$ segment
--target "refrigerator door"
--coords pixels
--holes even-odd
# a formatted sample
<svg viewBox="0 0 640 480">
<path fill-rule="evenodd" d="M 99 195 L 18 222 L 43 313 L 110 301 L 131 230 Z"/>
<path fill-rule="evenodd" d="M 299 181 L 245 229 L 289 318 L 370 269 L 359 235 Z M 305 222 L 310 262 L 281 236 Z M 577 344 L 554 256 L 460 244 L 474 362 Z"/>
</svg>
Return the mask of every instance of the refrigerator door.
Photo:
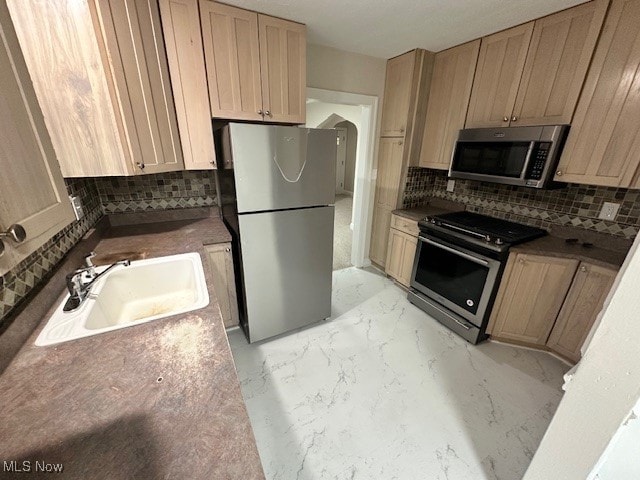
<svg viewBox="0 0 640 480">
<path fill-rule="evenodd" d="M 228 128 L 226 141 L 230 143 L 230 151 L 224 155 L 231 155 L 234 171 L 238 213 L 243 213 L 335 204 L 336 135 L 334 130 L 311 129 L 283 126 L 256 125 L 231 123 Z"/>
<path fill-rule="evenodd" d="M 247 320 L 246 332 L 250 343 L 261 340 L 328 318 L 331 312 L 331 303 L 334 206 L 239 215 L 239 220 Z"/>
</svg>

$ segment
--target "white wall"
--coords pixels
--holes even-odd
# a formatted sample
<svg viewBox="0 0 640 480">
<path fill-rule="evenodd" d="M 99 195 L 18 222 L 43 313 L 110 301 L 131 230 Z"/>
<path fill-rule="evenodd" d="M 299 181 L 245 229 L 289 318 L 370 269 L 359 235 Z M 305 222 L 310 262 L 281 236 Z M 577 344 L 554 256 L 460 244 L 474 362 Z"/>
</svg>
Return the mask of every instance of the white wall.
<svg viewBox="0 0 640 480">
<path fill-rule="evenodd" d="M 307 127 L 313 128 L 317 127 L 329 117 L 333 114 L 335 114 L 353 123 L 359 130 L 361 127 L 362 107 L 350 105 L 344 105 L 320 102 L 313 102 L 311 103 L 307 103 L 306 124 Z"/>
<path fill-rule="evenodd" d="M 381 102 L 383 96 L 386 67 L 386 59 L 378 58 L 344 51 L 324 46 L 307 44 L 307 87 L 378 96 Z"/>
<path fill-rule="evenodd" d="M 575 373 L 540 445 L 523 480 L 572 480 L 593 479 L 603 466 L 614 467 L 607 464 L 617 446 L 612 440 L 621 437 L 631 410 L 635 407 L 640 397 L 640 296 L 638 288 L 640 284 L 640 236 L 635 242 L 616 280 L 609 304 L 603 314 L 600 324 Z M 616 477 L 623 480 L 629 477 Z M 638 455 L 636 442 L 636 460 Z"/>
<path fill-rule="evenodd" d="M 640 402 L 634 408 L 628 419 L 619 429 L 617 437 L 613 442 L 602 463 L 595 478 L 601 480 L 640 479 L 640 418 Z"/>
</svg>

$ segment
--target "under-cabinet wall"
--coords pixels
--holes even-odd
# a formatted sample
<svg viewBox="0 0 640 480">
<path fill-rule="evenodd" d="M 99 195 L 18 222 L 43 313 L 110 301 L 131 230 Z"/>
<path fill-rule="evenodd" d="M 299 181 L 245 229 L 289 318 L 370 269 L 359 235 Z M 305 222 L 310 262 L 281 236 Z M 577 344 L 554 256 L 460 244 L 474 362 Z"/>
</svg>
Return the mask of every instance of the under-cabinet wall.
<svg viewBox="0 0 640 480">
<path fill-rule="evenodd" d="M 570 226 L 627 239 L 635 238 L 640 228 L 640 191 L 621 188 L 568 184 L 565 188 L 554 190 L 542 190 L 456 179 L 454 192 L 447 192 L 447 171 L 410 167 L 404 192 L 403 209 L 425 204 L 429 197 L 441 198 L 465 204 L 467 209 L 492 216 L 549 229 L 555 225 Z M 604 201 L 622 204 L 615 221 L 605 221 L 597 218 Z"/>
</svg>

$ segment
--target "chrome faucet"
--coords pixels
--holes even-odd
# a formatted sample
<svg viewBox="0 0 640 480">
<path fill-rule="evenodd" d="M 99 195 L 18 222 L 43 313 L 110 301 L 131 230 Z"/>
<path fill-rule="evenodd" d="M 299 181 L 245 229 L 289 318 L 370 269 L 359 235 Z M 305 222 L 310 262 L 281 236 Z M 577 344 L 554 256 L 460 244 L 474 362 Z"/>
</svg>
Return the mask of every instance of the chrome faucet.
<svg viewBox="0 0 640 480">
<path fill-rule="evenodd" d="M 79 308 L 87 297 L 91 288 L 98 279 L 114 268 L 120 265 L 126 266 L 130 266 L 130 260 L 124 260 L 113 263 L 109 267 L 99 274 L 96 273 L 92 258 L 96 256 L 95 252 L 90 252 L 85 258 L 85 267 L 75 270 L 66 276 L 66 280 L 67 286 L 70 296 L 63 308 L 63 312 L 70 312 Z"/>
</svg>

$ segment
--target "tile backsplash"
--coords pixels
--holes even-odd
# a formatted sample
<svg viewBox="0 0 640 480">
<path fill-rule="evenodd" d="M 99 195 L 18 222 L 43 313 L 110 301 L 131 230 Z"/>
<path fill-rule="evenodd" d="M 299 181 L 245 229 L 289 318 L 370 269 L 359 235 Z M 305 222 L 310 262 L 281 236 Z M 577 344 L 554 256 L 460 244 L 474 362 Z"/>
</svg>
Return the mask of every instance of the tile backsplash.
<svg viewBox="0 0 640 480">
<path fill-rule="evenodd" d="M 80 196 L 85 214 L 83 219 L 71 223 L 13 269 L 3 276 L 4 281 L 0 289 L 0 335 L 4 329 L 3 322 L 13 310 L 28 294 L 37 285 L 46 278 L 64 256 L 104 214 L 112 214 L 158 210 L 164 210 L 210 206 L 216 205 L 216 192 L 213 171 L 183 171 L 133 177 L 110 177 L 65 179 L 68 194 Z"/>
<path fill-rule="evenodd" d="M 640 227 L 640 191 L 619 188 L 569 184 L 565 188 L 550 190 L 540 190 L 520 187 L 457 179 L 453 192 L 446 192 L 447 172 L 410 166 L 403 201 L 403 207 L 408 208 L 424 204 L 428 197 L 442 198 L 465 204 L 468 210 L 496 217 L 549 229 L 554 225 L 571 226 L 630 239 L 636 236 Z M 597 218 L 604 201 L 619 203 L 620 209 L 614 221 L 604 221 Z"/>
<path fill-rule="evenodd" d="M 98 193 L 105 214 L 188 208 L 216 205 L 216 192 L 213 171 L 181 171 L 133 177 L 101 177 L 95 179 Z"/>
</svg>

